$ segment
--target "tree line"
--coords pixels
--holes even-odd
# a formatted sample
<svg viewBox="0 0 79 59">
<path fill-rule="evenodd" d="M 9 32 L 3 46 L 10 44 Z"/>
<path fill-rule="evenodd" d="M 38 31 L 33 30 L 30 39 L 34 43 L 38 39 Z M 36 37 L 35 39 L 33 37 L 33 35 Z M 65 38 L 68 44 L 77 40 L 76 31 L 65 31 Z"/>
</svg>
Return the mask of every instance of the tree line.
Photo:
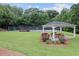
<svg viewBox="0 0 79 59">
<path fill-rule="evenodd" d="M 76 25 L 76 33 L 79 33 L 79 3 L 77 4 L 73 4 L 70 9 L 64 8 L 63 9 L 61 12 L 62 13 L 51 19 L 54 20 L 61 21 L 70 23 Z M 64 30 L 70 31 L 74 30 L 72 29 L 67 28 L 67 29 Z"/>
<path fill-rule="evenodd" d="M 0 4 L 0 27 L 2 28 L 6 28 L 7 30 L 8 26 L 17 26 L 21 25 L 32 26 L 40 26 L 52 21 L 61 21 L 71 23 L 76 25 L 77 33 L 79 33 L 79 4 L 73 4 L 70 9 L 64 8 L 63 9 L 60 14 L 58 11 L 54 10 L 41 10 L 37 8 L 31 8 L 24 10 L 21 8 L 16 6 L 12 6 L 5 4 Z M 68 29 L 68 28 L 65 30 L 70 31 L 73 29 Z"/>
</svg>

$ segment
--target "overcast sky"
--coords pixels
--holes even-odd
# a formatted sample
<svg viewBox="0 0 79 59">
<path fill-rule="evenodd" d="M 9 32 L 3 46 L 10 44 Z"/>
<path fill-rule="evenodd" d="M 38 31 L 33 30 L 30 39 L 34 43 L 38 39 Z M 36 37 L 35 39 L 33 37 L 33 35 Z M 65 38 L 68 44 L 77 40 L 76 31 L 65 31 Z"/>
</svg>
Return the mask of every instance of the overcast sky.
<svg viewBox="0 0 79 59">
<path fill-rule="evenodd" d="M 70 3 L 8 3 L 12 6 L 17 6 L 23 8 L 24 10 L 30 8 L 38 8 L 44 10 L 57 10 L 59 12 L 64 8 L 68 8 L 68 9 L 74 4 Z"/>
</svg>

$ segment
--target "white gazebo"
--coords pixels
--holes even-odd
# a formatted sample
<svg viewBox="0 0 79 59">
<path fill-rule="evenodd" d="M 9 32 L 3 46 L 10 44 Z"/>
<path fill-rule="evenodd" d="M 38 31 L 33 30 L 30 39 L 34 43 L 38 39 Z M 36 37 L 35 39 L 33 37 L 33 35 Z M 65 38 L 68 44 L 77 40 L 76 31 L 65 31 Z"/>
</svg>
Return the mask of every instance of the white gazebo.
<svg viewBox="0 0 79 59">
<path fill-rule="evenodd" d="M 73 31 L 74 35 L 73 35 L 75 38 L 76 34 L 76 25 L 68 23 L 57 21 L 52 21 L 54 22 L 50 22 L 42 26 L 43 27 L 43 31 L 44 33 L 44 28 L 51 27 L 52 28 L 53 36 L 52 36 L 54 40 L 55 38 L 55 28 L 58 27 L 60 28 L 60 32 L 61 32 L 63 27 L 69 27 L 73 28 Z"/>
</svg>

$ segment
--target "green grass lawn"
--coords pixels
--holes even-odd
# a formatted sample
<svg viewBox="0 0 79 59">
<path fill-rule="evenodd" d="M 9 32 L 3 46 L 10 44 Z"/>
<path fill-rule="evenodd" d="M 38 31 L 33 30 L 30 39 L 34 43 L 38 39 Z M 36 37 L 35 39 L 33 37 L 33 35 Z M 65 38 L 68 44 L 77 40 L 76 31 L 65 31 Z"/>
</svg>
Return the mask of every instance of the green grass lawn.
<svg viewBox="0 0 79 59">
<path fill-rule="evenodd" d="M 39 38 L 40 40 L 40 34 L 42 33 L 38 32 L 20 32 L 16 31 L 18 32 L 14 31 L 16 32 L 0 32 L 0 48 L 4 48 L 9 49 L 11 50 L 20 52 L 28 56 L 56 56 L 54 55 L 59 56 L 64 55 L 62 56 L 69 55 L 79 55 L 79 35 L 75 36 L 77 37 L 72 39 L 69 41 L 69 43 L 67 47 L 61 46 L 57 46 L 59 47 L 55 46 L 51 45 L 51 46 L 45 44 L 41 44 Z M 70 33 L 66 33 L 67 35 Z"/>
</svg>

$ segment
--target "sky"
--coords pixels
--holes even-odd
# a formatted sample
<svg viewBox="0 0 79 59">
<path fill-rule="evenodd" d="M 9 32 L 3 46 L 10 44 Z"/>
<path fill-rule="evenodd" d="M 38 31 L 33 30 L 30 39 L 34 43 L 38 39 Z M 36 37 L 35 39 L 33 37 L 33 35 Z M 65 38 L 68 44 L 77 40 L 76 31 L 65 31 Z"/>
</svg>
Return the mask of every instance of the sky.
<svg viewBox="0 0 79 59">
<path fill-rule="evenodd" d="M 30 8 L 38 8 L 42 10 L 57 10 L 58 12 L 62 12 L 60 11 L 64 8 L 66 8 L 70 9 L 70 7 L 74 4 L 72 3 L 9 3 L 9 5 L 13 6 L 17 6 L 23 8 L 24 10 Z"/>
</svg>

